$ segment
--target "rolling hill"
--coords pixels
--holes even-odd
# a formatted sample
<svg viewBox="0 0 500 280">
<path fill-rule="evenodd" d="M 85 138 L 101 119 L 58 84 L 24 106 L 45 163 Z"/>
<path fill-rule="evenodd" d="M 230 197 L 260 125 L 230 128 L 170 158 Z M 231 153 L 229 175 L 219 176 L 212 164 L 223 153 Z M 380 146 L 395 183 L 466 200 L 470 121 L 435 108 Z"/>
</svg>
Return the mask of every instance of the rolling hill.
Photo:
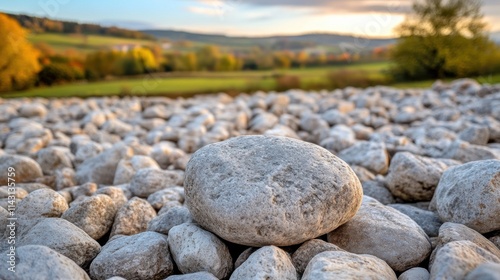
<svg viewBox="0 0 500 280">
<path fill-rule="evenodd" d="M 282 48 L 291 49 L 302 49 L 306 47 L 322 46 L 344 48 L 372 49 L 377 47 L 386 46 L 394 43 L 396 39 L 389 39 L 367 38 L 345 35 L 322 33 L 315 33 L 292 36 L 251 37 L 237 37 L 215 34 L 204 34 L 170 30 L 141 30 L 143 33 L 155 36 L 160 39 L 167 39 L 173 41 L 190 41 L 205 44 L 211 44 L 234 48 L 241 48 L 257 46 L 269 49 L 278 49 Z"/>
</svg>

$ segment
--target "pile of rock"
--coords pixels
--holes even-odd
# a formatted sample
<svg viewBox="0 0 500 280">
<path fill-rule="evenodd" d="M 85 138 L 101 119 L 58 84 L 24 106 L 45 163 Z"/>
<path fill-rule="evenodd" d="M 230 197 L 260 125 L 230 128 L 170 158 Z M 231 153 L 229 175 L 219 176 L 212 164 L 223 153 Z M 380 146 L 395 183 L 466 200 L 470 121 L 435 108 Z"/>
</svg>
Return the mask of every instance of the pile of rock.
<svg viewBox="0 0 500 280">
<path fill-rule="evenodd" d="M 0 100 L 0 225 L 1 279 L 378 279 L 500 279 L 500 87 L 478 84 L 470 80 L 459 80 L 447 85 L 438 82 L 429 90 L 401 90 L 384 87 L 314 92 L 259 93 L 232 98 L 223 94 L 176 100 L 163 98 L 22 99 Z M 9 253 L 15 244 L 15 273 L 8 270 Z M 17 218 L 15 233 L 8 229 L 11 216 Z M 15 194 L 7 185 L 15 172 Z M 17 204 L 12 213 L 7 210 L 14 200 Z"/>
</svg>

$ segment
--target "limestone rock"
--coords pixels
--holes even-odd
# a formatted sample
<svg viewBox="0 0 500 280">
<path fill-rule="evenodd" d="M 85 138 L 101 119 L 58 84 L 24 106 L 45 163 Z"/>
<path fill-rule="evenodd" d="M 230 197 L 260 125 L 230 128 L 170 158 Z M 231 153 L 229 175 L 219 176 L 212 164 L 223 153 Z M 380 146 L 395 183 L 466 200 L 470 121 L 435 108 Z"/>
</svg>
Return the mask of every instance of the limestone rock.
<svg viewBox="0 0 500 280">
<path fill-rule="evenodd" d="M 200 225 L 228 241 L 249 246 L 261 246 L 270 244 L 283 246 L 297 244 L 324 234 L 346 222 L 356 213 L 362 198 L 361 184 L 354 173 L 347 164 L 327 151 L 317 146 L 289 138 L 258 136 L 235 137 L 227 141 L 207 146 L 193 155 L 188 165 L 185 182 L 186 202 L 193 217 Z"/>
</svg>

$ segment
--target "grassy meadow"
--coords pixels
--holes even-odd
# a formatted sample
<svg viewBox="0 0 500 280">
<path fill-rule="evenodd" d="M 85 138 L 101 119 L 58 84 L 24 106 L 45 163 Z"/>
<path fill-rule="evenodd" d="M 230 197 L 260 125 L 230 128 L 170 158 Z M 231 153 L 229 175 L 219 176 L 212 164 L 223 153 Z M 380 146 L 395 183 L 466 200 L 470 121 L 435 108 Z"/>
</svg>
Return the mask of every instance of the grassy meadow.
<svg viewBox="0 0 500 280">
<path fill-rule="evenodd" d="M 382 63 L 356 64 L 339 66 L 293 69 L 278 71 L 246 71 L 224 72 L 185 72 L 161 73 L 96 82 L 83 82 L 46 87 L 33 88 L 28 90 L 3 94 L 2 97 L 81 97 L 115 95 L 154 95 L 177 96 L 187 96 L 195 94 L 221 92 L 240 92 L 262 90 L 272 90 L 276 88 L 275 76 L 280 75 L 292 75 L 300 78 L 301 87 L 310 88 L 319 83 L 326 83 L 328 74 L 345 70 L 354 71 L 361 71 L 373 77 L 382 77 L 391 64 L 383 62 Z"/>
<path fill-rule="evenodd" d="M 56 52 L 61 53 L 69 49 L 72 49 L 83 53 L 87 53 L 105 48 L 110 48 L 116 45 L 128 44 L 147 45 L 152 43 L 152 41 L 135 39 L 131 39 L 108 36 L 96 35 L 70 34 L 42 33 L 29 33 L 28 39 L 32 44 L 45 43 L 55 50 Z"/>
</svg>

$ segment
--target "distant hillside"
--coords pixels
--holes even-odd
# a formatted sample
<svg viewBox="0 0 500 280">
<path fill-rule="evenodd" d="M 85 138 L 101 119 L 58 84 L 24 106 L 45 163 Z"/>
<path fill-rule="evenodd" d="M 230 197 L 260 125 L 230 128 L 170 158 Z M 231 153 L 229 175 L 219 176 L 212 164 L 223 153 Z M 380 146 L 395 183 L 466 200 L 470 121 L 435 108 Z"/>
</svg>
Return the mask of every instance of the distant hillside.
<svg viewBox="0 0 500 280">
<path fill-rule="evenodd" d="M 56 20 L 47 18 L 43 18 L 26 15 L 7 14 L 6 14 L 19 22 L 21 26 L 30 30 L 35 33 L 43 33 L 74 34 L 97 35 L 111 36 L 131 39 L 152 40 L 156 39 L 155 37 L 138 31 L 125 29 L 116 27 L 105 27 L 98 24 L 80 23 L 76 22 Z"/>
<path fill-rule="evenodd" d="M 345 48 L 372 49 L 378 47 L 386 46 L 394 43 L 396 39 L 373 39 L 344 35 L 321 33 L 317 33 L 292 36 L 251 37 L 233 37 L 224 35 L 210 34 L 200 34 L 188 32 L 169 30 L 142 30 L 142 32 L 163 39 L 168 39 L 172 41 L 190 41 L 207 44 L 212 44 L 235 48 L 242 47 L 246 47 L 259 46 L 270 49 L 302 49 L 307 47 L 322 46 L 327 46 Z"/>
</svg>

